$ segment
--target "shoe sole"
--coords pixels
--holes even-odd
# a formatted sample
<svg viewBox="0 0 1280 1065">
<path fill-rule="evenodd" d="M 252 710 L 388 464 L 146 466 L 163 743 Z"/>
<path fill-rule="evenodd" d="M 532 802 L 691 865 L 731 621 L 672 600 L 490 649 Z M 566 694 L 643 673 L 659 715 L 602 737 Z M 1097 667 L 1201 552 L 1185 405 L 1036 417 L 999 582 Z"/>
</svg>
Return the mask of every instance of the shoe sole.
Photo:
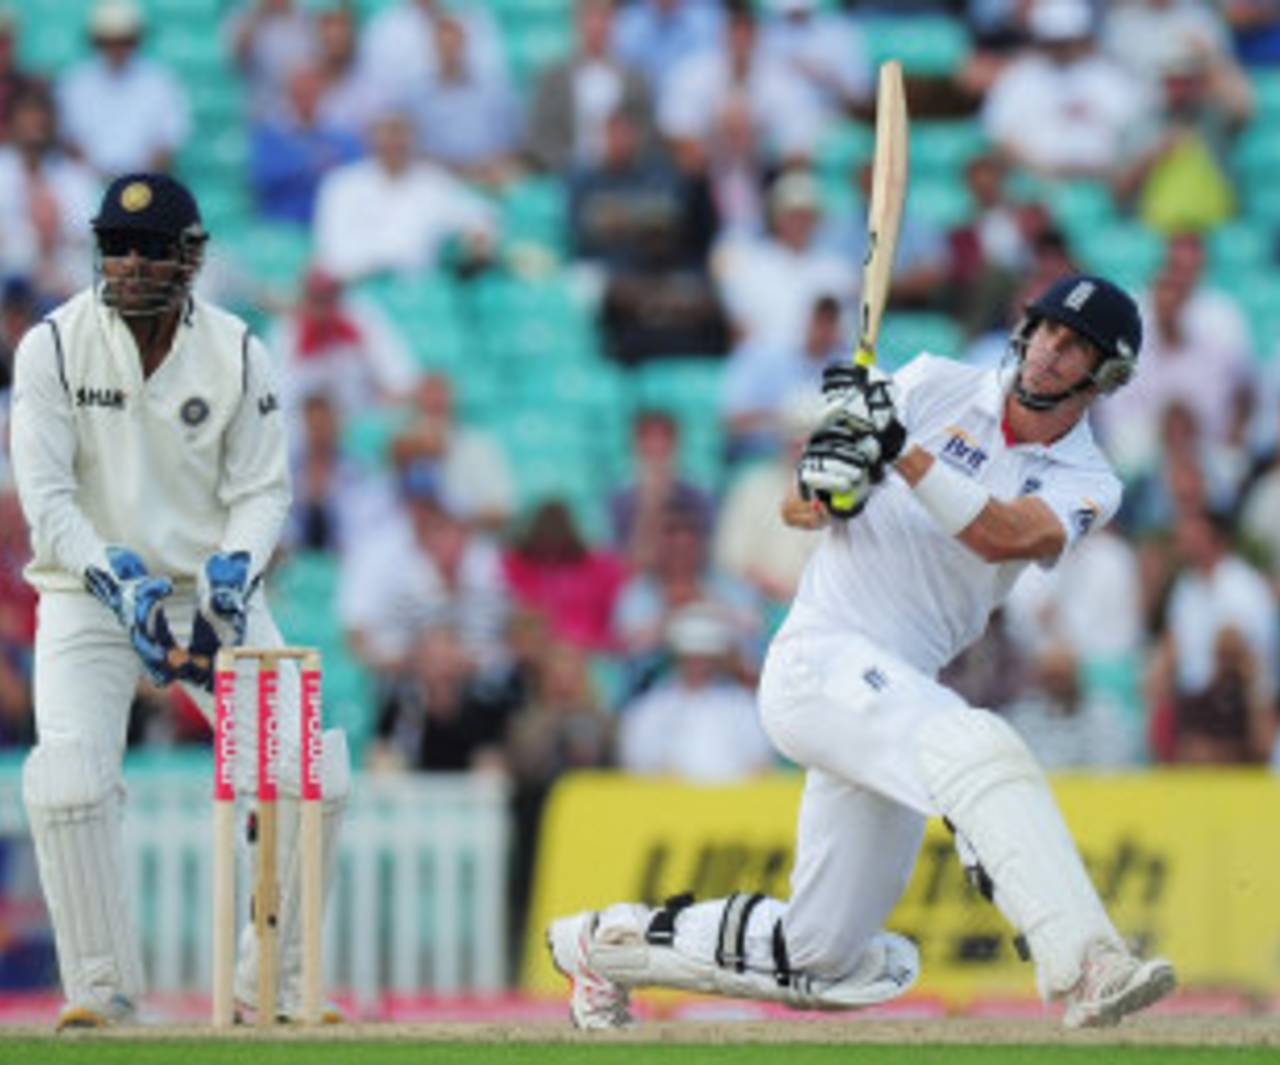
<svg viewBox="0 0 1280 1065">
<path fill-rule="evenodd" d="M 1112 1001 L 1099 1008 L 1096 1014 L 1076 1026 L 1082 1028 L 1115 1026 L 1126 1016 L 1149 1007 L 1173 991 L 1177 984 L 1174 968 L 1168 963 L 1155 963 L 1147 976 Z"/>
</svg>

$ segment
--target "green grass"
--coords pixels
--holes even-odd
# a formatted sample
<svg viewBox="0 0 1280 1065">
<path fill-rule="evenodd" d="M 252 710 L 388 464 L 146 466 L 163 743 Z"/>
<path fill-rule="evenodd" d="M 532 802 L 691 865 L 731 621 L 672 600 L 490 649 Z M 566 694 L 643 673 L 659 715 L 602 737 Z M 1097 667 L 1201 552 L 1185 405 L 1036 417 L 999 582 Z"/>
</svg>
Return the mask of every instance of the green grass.
<svg viewBox="0 0 1280 1065">
<path fill-rule="evenodd" d="M 0 1042 L 0 1064 L 29 1065 L 239 1065 L 543 1065 L 774 1065 L 782 1060 L 787 1065 L 1023 1065 L 1082 1065 L 1087 1062 L 1115 1065 L 1198 1065 L 1212 1062 L 1227 1065 L 1258 1065 L 1280 1061 L 1280 1050 L 1273 1048 L 1079 1046 L 799 1045 L 791 1044 L 731 1045 L 630 1044 L 609 1045 L 509 1043 L 317 1042 L 266 1043 L 250 1041 L 126 1042 L 79 1039 L 72 1041 L 36 1040 Z"/>
</svg>

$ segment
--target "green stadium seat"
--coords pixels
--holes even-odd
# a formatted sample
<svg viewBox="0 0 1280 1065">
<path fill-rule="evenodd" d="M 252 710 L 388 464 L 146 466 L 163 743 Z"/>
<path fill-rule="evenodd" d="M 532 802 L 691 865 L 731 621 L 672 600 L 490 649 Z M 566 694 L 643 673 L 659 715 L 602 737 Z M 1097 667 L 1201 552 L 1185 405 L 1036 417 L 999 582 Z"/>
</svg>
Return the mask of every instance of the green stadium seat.
<svg viewBox="0 0 1280 1065">
<path fill-rule="evenodd" d="M 906 210 L 912 215 L 944 229 L 949 229 L 962 223 L 971 217 L 973 210 L 972 200 L 967 184 L 955 178 L 914 178 L 909 184 Z"/>
<path fill-rule="evenodd" d="M 386 466 L 390 442 L 395 434 L 404 426 L 406 417 L 403 413 L 378 410 L 371 410 L 348 419 L 343 428 L 343 451 L 357 463 L 370 469 L 378 469 Z"/>
<path fill-rule="evenodd" d="M 1041 197 L 1058 222 L 1073 240 L 1080 235 L 1097 232 L 1110 226 L 1116 217 L 1116 205 L 1110 190 L 1103 182 L 1086 180 L 1048 182 L 1041 187 Z"/>
<path fill-rule="evenodd" d="M 961 171 L 971 158 L 983 151 L 989 145 L 977 121 L 959 120 L 955 121 L 925 121 L 913 123 L 910 132 L 910 167 L 913 174 L 925 176 L 944 177 L 962 181 Z"/>
<path fill-rule="evenodd" d="M 1280 341 L 1280 275 L 1273 271 L 1248 273 L 1237 278 L 1231 293 L 1239 301 L 1250 323 L 1254 337 L 1255 351 L 1259 358 L 1266 360 L 1275 357 Z"/>
<path fill-rule="evenodd" d="M 293 225 L 259 222 L 253 222 L 220 239 L 226 243 L 232 256 L 258 282 L 291 288 L 299 282 L 308 262 L 311 251 L 310 234 L 304 229 Z M 208 190 L 200 189 L 202 208 L 207 204 Z"/>
<path fill-rule="evenodd" d="M 1262 271 L 1271 267 L 1274 237 L 1267 229 L 1250 222 L 1234 222 L 1218 226 L 1209 236 L 1207 245 L 1209 265 L 1215 276 L 1234 286 L 1234 279 L 1253 272 Z"/>
<path fill-rule="evenodd" d="M 1280 69 L 1254 69 L 1248 72 L 1254 95 L 1256 111 L 1254 121 L 1267 124 L 1273 128 L 1276 120 L 1280 118 Z"/>
<path fill-rule="evenodd" d="M 868 124 L 848 121 L 832 123 L 820 138 L 815 150 L 815 167 L 823 176 L 830 175 L 842 181 L 848 181 L 850 172 L 857 165 L 871 158 L 875 135 Z"/>
<path fill-rule="evenodd" d="M 957 357 L 962 353 L 965 343 L 962 329 L 945 314 L 919 311 L 890 311 L 884 317 L 878 346 L 879 361 L 886 370 L 893 370 L 909 361 L 922 351 L 945 357 Z"/>
<path fill-rule="evenodd" d="M 900 59 L 906 72 L 924 75 L 945 75 L 953 73 L 966 59 L 970 51 L 970 38 L 959 19 L 943 16 L 897 16 L 875 15 L 863 20 L 861 24 L 867 39 L 869 58 L 877 65 L 889 59 Z"/>
<path fill-rule="evenodd" d="M 1138 288 L 1144 287 L 1158 267 L 1163 255 L 1164 242 L 1158 235 L 1138 224 L 1117 222 L 1095 232 L 1076 235 L 1077 249 L 1083 265 L 1090 270 L 1105 275 L 1125 287 Z"/>
</svg>

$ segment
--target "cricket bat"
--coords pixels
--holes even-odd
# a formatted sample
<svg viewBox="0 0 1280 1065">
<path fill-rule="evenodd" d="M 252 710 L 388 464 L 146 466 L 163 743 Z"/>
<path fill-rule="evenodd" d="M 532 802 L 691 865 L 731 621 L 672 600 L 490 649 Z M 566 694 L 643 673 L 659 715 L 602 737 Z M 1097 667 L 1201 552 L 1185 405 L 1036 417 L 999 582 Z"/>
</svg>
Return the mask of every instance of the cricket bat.
<svg viewBox="0 0 1280 1065">
<path fill-rule="evenodd" d="M 908 118 L 901 63 L 894 59 L 882 64 L 879 70 L 876 109 L 876 126 L 871 197 L 868 212 L 868 238 L 863 270 L 858 334 L 852 358 L 857 365 L 874 366 L 879 331 L 890 285 L 908 179 Z M 833 502 L 841 506 L 851 506 L 853 501 L 849 496 L 833 496 Z"/>
</svg>

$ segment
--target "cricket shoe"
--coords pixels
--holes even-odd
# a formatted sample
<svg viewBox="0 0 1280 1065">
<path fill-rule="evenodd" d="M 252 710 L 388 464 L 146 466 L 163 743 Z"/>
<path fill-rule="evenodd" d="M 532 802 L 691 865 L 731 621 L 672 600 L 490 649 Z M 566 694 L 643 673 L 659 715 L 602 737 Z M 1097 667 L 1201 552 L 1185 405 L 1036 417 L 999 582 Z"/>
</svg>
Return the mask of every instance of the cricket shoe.
<svg viewBox="0 0 1280 1065">
<path fill-rule="evenodd" d="M 555 968 L 570 982 L 570 1017 L 575 1027 L 585 1030 L 604 1030 L 626 1028 L 634 1022 L 629 1009 L 628 990 L 590 968 L 588 949 L 599 918 L 596 911 L 587 911 L 571 916 L 555 920 L 547 927 L 546 938 Z"/>
<path fill-rule="evenodd" d="M 235 1002 L 234 1020 L 237 1025 L 255 1025 L 257 1018 L 257 1004 L 237 998 Z M 346 1023 L 346 1017 L 340 1008 L 332 1001 L 322 1003 L 317 1022 L 321 1027 Z M 275 1017 L 275 1023 L 281 1025 L 300 1025 L 306 1023 L 302 1019 L 300 1006 L 296 1008 L 285 1005 L 278 1010 Z"/>
<path fill-rule="evenodd" d="M 137 1007 L 133 1000 L 122 994 L 113 994 L 104 1004 L 68 1004 L 60 1014 L 54 1030 L 59 1033 L 70 1031 L 100 1029 L 129 1024 L 137 1019 Z"/>
<path fill-rule="evenodd" d="M 1080 979 L 1065 995 L 1066 1007 L 1062 1023 L 1068 1028 L 1105 1027 L 1116 1025 L 1127 1015 L 1146 1008 L 1170 993 L 1176 987 L 1176 975 L 1171 963 L 1163 959 L 1140 960 L 1120 945 L 1100 939 L 1086 948 Z"/>
</svg>

